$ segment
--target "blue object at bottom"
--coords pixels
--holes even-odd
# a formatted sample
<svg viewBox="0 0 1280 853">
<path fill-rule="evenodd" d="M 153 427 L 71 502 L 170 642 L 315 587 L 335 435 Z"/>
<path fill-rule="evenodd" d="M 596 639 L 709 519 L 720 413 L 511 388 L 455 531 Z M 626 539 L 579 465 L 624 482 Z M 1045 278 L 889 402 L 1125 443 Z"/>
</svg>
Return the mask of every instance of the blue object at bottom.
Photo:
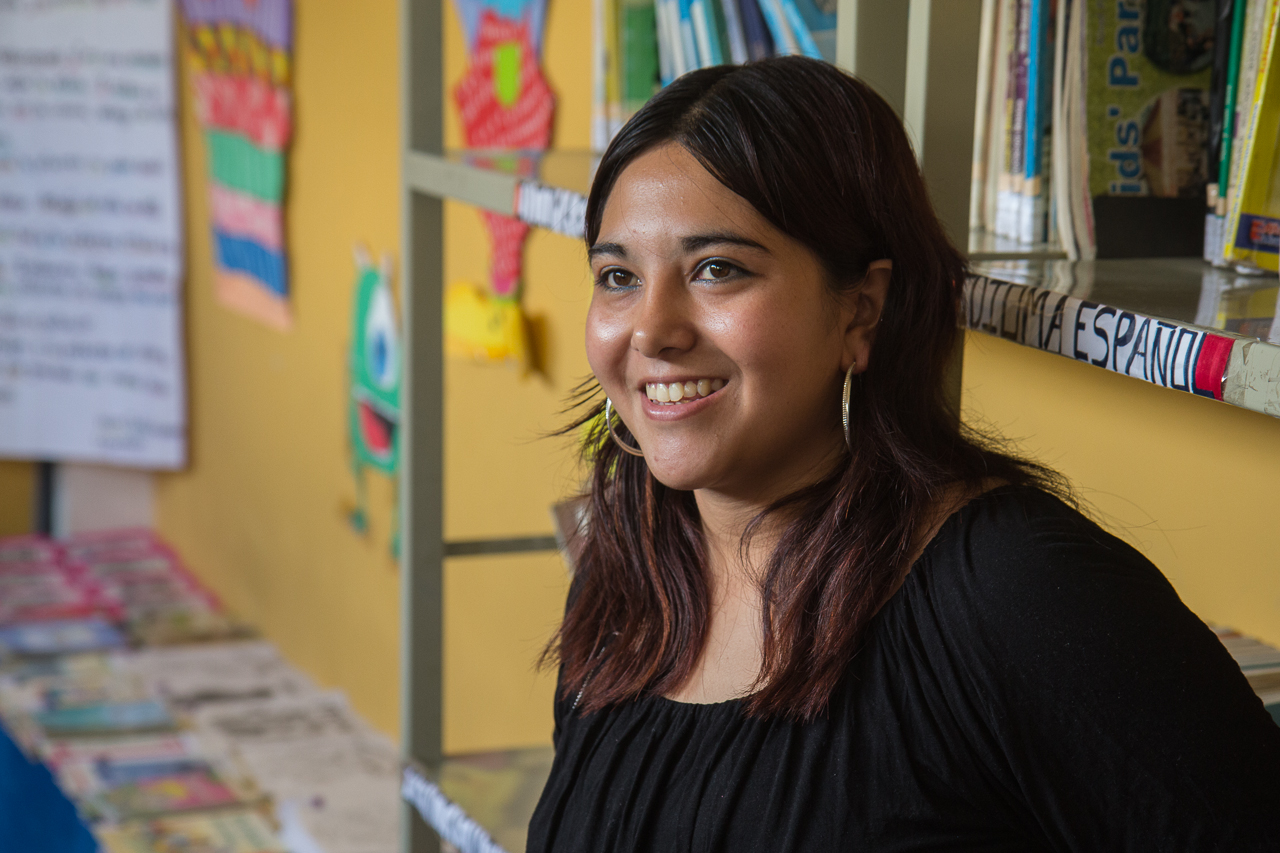
<svg viewBox="0 0 1280 853">
<path fill-rule="evenodd" d="M 99 848 L 91 833 L 79 818 L 72 803 L 58 788 L 50 771 L 42 764 L 29 762 L 4 729 L 0 727 L 0 851 L 23 853 L 96 853 Z"/>
</svg>

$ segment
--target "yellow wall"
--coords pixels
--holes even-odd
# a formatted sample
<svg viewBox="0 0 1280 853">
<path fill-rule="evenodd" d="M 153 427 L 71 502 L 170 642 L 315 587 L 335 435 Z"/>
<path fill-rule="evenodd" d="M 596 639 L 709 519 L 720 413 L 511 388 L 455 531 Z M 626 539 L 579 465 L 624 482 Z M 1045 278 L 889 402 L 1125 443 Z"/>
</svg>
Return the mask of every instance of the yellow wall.
<svg viewBox="0 0 1280 853">
<path fill-rule="evenodd" d="M 1280 644 L 1280 567 L 1275 495 L 1280 479 L 1280 419 L 1162 388 L 985 335 L 969 333 L 965 353 L 963 403 L 966 421 L 991 426 L 1020 444 L 1022 451 L 1068 475 L 1097 520 L 1139 549 L 1163 570 L 1183 599 L 1201 617 Z"/>
<path fill-rule="evenodd" d="M 0 536 L 18 535 L 31 532 L 33 523 L 33 506 L 35 479 L 35 466 L 28 462 L 9 460 L 2 460 L 0 464 Z"/>
</svg>

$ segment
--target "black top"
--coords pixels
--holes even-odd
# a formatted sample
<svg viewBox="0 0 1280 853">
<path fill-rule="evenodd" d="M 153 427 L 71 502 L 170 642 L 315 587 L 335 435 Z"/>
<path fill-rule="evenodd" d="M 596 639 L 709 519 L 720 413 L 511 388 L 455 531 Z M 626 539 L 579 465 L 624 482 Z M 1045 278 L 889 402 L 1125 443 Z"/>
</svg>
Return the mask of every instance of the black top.
<svg viewBox="0 0 1280 853">
<path fill-rule="evenodd" d="M 987 493 L 949 518 L 897 592 L 877 615 L 823 718 L 809 724 L 747 719 L 738 700 L 700 706 L 652 696 L 584 717 L 567 700 L 556 703 L 556 760 L 530 826 L 528 851 L 554 853 L 872 851 L 1280 851 L 1280 732 L 1214 634 L 1184 606 L 1162 574 L 1139 553 L 1054 498 L 1030 487 L 1006 487 Z"/>
</svg>

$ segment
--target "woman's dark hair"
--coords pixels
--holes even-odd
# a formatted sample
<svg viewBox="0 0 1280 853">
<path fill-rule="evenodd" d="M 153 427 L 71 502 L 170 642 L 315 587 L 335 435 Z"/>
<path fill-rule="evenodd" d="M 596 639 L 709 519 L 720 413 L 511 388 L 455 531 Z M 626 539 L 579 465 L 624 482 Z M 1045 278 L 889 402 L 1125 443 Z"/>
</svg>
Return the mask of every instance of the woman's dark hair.
<svg viewBox="0 0 1280 853">
<path fill-rule="evenodd" d="M 957 482 L 973 486 L 988 480 L 1053 482 L 1052 473 L 995 451 L 964 432 L 943 388 L 958 336 L 959 297 L 968 268 L 938 223 L 900 118 L 868 85 L 828 64 L 796 56 L 688 72 L 655 96 L 623 127 L 601 159 L 587 204 L 585 237 L 588 248 L 598 239 L 604 206 L 620 175 L 639 155 L 668 142 L 682 146 L 723 185 L 750 203 L 765 219 L 818 255 L 837 294 L 859 287 L 873 259 L 891 258 L 893 269 L 869 367 L 855 378 L 850 419 L 854 450 L 828 477 L 774 504 L 763 515 L 785 510 L 780 539 L 762 575 L 763 663 L 756 691 L 747 701 L 748 714 L 809 720 L 823 711 L 871 619 L 895 588 L 944 489 Z M 591 382 L 579 389 L 578 403 L 590 410 L 565 431 L 588 425 L 589 517 L 563 622 L 544 657 L 561 662 L 561 696 L 578 695 L 584 713 L 647 694 L 666 694 L 683 685 L 699 658 L 707 631 L 710 602 L 699 513 L 692 493 L 666 488 L 651 475 L 644 460 L 621 452 L 602 427 L 599 388 Z M 624 425 L 615 423 L 621 438 L 632 441 Z"/>
</svg>

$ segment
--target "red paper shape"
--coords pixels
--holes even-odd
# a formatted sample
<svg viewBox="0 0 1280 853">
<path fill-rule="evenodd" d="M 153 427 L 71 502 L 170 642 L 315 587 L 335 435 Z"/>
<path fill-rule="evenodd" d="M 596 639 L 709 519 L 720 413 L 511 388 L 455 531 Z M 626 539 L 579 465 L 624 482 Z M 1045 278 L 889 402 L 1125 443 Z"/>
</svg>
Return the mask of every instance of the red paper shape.
<svg viewBox="0 0 1280 853">
<path fill-rule="evenodd" d="M 471 58 L 471 67 L 454 89 L 453 95 L 460 112 L 467 146 L 472 148 L 544 150 L 550 145 L 554 97 L 539 67 L 526 24 L 503 17 L 487 9 L 481 17 L 476 46 Z M 494 48 L 513 43 L 519 45 L 521 52 L 519 93 L 511 107 L 504 107 L 497 97 L 494 76 Z"/>
</svg>

